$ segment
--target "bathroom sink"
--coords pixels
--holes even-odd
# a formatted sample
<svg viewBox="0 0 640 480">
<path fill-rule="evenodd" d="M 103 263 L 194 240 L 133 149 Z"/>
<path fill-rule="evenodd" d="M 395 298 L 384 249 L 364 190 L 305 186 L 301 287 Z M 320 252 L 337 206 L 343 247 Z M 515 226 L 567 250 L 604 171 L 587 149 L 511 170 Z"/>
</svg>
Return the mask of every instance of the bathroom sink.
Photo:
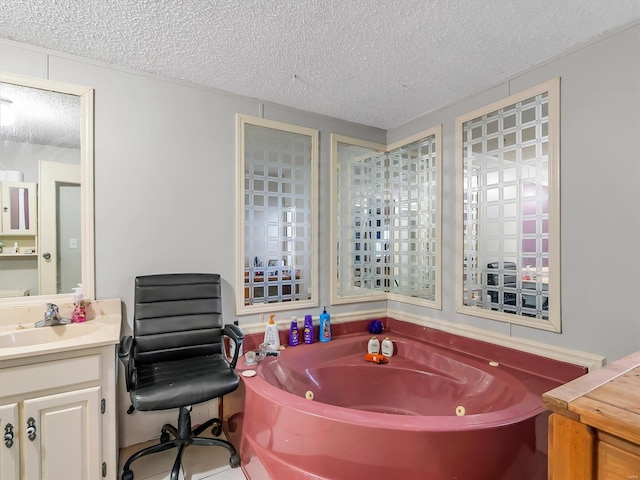
<svg viewBox="0 0 640 480">
<path fill-rule="evenodd" d="M 99 326 L 88 323 L 77 323 L 79 324 L 62 325 L 51 327 L 31 328 L 19 330 L 14 330 L 0 335 L 0 348 L 10 348 L 31 346 L 74 339 L 98 332 Z"/>
</svg>

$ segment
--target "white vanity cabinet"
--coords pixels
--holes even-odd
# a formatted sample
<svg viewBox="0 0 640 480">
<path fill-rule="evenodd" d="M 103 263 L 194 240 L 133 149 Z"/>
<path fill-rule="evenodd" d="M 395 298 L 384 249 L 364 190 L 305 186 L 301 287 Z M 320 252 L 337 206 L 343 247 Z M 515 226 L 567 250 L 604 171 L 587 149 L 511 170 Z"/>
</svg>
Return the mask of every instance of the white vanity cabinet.
<svg viewBox="0 0 640 480">
<path fill-rule="evenodd" d="M 0 365 L 0 426 L 3 436 L 0 457 L 0 475 L 3 480 L 24 479 L 90 479 L 116 478 L 115 439 L 115 346 L 105 346 L 4 361 Z"/>
</svg>

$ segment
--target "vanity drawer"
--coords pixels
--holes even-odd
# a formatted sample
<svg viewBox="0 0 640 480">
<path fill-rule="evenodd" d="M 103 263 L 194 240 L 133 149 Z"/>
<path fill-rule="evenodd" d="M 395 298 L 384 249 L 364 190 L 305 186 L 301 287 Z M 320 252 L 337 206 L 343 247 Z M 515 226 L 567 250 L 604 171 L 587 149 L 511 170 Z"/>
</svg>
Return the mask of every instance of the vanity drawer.
<svg viewBox="0 0 640 480">
<path fill-rule="evenodd" d="M 62 387 L 89 382 L 99 381 L 101 377 L 101 354 L 96 354 L 85 356 L 20 366 L 0 370 L 0 396 L 3 397 Z"/>
<path fill-rule="evenodd" d="M 598 442 L 598 480 L 632 479 L 636 479 L 640 478 L 640 448 L 636 445 L 625 442 L 627 448 L 623 449 L 608 443 Z"/>
</svg>

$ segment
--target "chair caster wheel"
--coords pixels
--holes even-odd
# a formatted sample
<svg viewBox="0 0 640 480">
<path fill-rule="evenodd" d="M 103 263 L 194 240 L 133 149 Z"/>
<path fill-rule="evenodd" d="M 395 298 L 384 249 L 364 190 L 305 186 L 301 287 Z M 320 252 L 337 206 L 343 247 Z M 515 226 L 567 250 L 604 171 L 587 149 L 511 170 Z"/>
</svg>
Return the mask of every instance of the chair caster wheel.
<svg viewBox="0 0 640 480">
<path fill-rule="evenodd" d="M 121 480 L 133 480 L 134 478 L 133 472 L 130 470 L 123 471 L 123 472 L 121 476 Z"/>
<path fill-rule="evenodd" d="M 216 421 L 213 426 L 211 430 L 211 433 L 215 436 L 217 437 L 221 435 L 222 431 L 222 425 L 220 421 Z"/>
<path fill-rule="evenodd" d="M 240 466 L 240 457 L 237 455 L 232 455 L 230 458 L 229 463 L 231 468 L 236 468 Z"/>
<path fill-rule="evenodd" d="M 160 437 L 160 443 L 166 443 L 170 441 L 170 437 L 168 432 L 164 431 L 162 431 Z"/>
</svg>

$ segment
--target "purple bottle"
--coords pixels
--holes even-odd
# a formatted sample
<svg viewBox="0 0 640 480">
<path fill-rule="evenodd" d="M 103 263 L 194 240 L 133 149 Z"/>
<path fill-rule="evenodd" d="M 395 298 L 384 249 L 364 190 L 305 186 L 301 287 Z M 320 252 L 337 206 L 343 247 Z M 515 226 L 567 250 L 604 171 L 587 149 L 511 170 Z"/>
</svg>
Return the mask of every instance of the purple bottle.
<svg viewBox="0 0 640 480">
<path fill-rule="evenodd" d="M 289 345 L 292 346 L 297 346 L 299 343 L 299 332 L 297 320 L 297 317 L 293 316 L 291 320 L 291 323 L 289 335 Z"/>
<path fill-rule="evenodd" d="M 304 339 L 305 343 L 310 344 L 312 344 L 314 340 L 314 332 L 312 316 L 310 315 L 305 315 L 304 324 Z"/>
</svg>

